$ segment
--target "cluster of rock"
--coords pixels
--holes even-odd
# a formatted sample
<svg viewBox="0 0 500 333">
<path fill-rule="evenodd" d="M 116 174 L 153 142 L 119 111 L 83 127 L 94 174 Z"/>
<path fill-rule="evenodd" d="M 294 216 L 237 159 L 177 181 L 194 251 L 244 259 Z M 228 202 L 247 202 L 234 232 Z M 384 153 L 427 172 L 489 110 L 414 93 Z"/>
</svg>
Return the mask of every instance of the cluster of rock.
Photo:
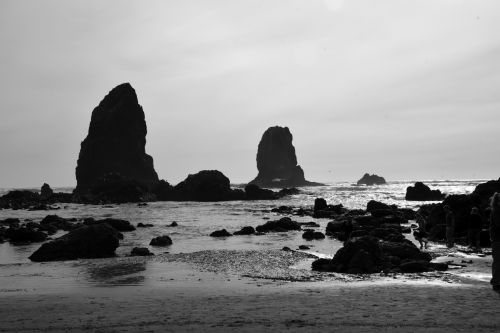
<svg viewBox="0 0 500 333">
<path fill-rule="evenodd" d="M 68 203 L 72 202 L 72 195 L 69 193 L 54 193 L 48 184 L 43 184 L 40 193 L 28 190 L 16 190 L 10 191 L 6 194 L 0 197 L 0 209 L 12 209 L 45 210 L 60 209 L 51 205 L 57 203 Z"/>
<path fill-rule="evenodd" d="M 426 218 L 427 222 L 427 230 L 429 234 L 429 238 L 434 241 L 443 241 L 445 238 L 445 213 L 443 207 L 447 205 L 450 207 L 455 217 L 455 239 L 458 244 L 467 244 L 467 228 L 469 216 L 473 207 L 477 207 L 483 220 L 483 230 L 481 233 L 481 246 L 490 246 L 489 233 L 487 229 L 487 223 L 490 211 L 489 200 L 495 192 L 500 192 L 500 179 L 493 180 L 477 185 L 473 192 L 470 194 L 449 195 L 440 203 L 429 204 L 421 206 L 418 212 Z"/>
<path fill-rule="evenodd" d="M 257 159 L 258 176 L 249 183 L 263 187 L 275 187 L 279 188 L 323 185 L 318 183 L 307 181 L 305 178 L 303 169 L 297 163 L 297 159 L 294 147 L 292 143 L 293 137 L 288 127 L 273 126 L 267 129 L 264 133 L 258 146 Z"/>
<path fill-rule="evenodd" d="M 0 220 L 0 243 L 7 240 L 13 244 L 23 244 L 47 241 L 28 258 L 36 262 L 82 259 L 87 258 L 102 258 L 114 256 L 120 240 L 124 237 L 122 233 L 136 230 L 135 226 L 128 221 L 122 219 L 108 218 L 97 220 L 93 218 L 88 218 L 81 220 L 74 218 L 63 218 L 56 215 L 48 215 L 39 222 L 29 220 L 21 221 L 16 218 L 11 218 Z M 172 240 L 167 234 L 152 239 L 149 245 L 157 247 L 172 245 Z M 68 233 L 51 241 L 49 236 L 55 234 L 59 230 L 68 231 Z M 131 255 L 145 255 L 141 247 L 132 251 Z M 141 223 L 137 226 L 148 227 Z M 171 223 L 172 228 L 178 224 Z"/>
<path fill-rule="evenodd" d="M 303 230 L 301 226 L 315 227 L 319 227 L 319 225 L 315 223 L 301 223 L 294 221 L 288 217 L 283 217 L 278 220 L 268 221 L 264 224 L 256 227 L 246 226 L 237 231 L 232 234 L 225 229 L 217 230 L 210 234 L 211 237 L 229 237 L 235 235 L 263 235 L 267 233 L 281 232 L 298 231 L 304 231 L 302 237 L 307 240 L 323 239 L 326 237 L 323 233 L 316 231 L 312 229 L 307 229 Z"/>
<path fill-rule="evenodd" d="M 382 272 L 422 272 L 436 270 L 445 270 L 448 266 L 429 262 L 433 259 L 429 254 L 421 251 L 409 240 L 404 237 L 403 233 L 410 233 L 412 229 L 403 227 L 400 225 L 415 217 L 413 211 L 408 209 L 399 209 L 396 205 L 391 206 L 372 200 L 367 205 L 366 212 L 346 212 L 336 215 L 334 221 L 329 222 L 326 228 L 326 234 L 342 241 L 347 241 L 344 246 L 335 255 L 333 259 L 319 259 L 313 262 L 313 270 L 344 273 L 363 274 Z M 320 208 L 324 207 L 322 200 L 316 200 L 321 202 Z M 352 238 L 347 239 L 348 235 Z"/>
<path fill-rule="evenodd" d="M 375 174 L 370 175 L 369 173 L 365 173 L 362 178 L 357 181 L 357 185 L 366 185 L 370 186 L 375 185 L 381 185 L 386 184 L 386 180 L 382 177 Z"/>
<path fill-rule="evenodd" d="M 312 266 L 312 270 L 354 274 L 367 274 L 383 272 L 390 273 L 388 272 L 416 273 L 437 270 L 447 270 L 447 264 L 431 263 L 431 257 L 428 253 L 422 252 L 410 241 L 404 240 L 398 242 L 381 240 L 372 236 L 363 236 L 358 238 L 354 238 L 346 243 L 345 246 L 338 250 L 332 259 L 319 259 L 313 262 Z"/>
<path fill-rule="evenodd" d="M 438 201 L 443 200 L 445 196 L 441 192 L 440 190 L 431 190 L 430 187 L 421 182 L 417 182 L 412 186 L 408 186 L 406 192 L 405 199 L 409 201 Z"/>
</svg>

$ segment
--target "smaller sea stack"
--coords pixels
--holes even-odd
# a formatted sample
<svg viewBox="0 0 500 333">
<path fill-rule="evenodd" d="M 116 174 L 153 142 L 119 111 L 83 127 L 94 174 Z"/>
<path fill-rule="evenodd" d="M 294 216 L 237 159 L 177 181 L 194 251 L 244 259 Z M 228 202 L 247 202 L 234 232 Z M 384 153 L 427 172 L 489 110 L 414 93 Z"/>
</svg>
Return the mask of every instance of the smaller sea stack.
<svg viewBox="0 0 500 333">
<path fill-rule="evenodd" d="M 305 180 L 304 172 L 301 167 L 297 163 L 297 159 L 294 147 L 292 143 L 293 137 L 288 127 L 275 126 L 267 129 L 264 133 L 258 146 L 257 159 L 257 164 L 258 174 L 256 178 L 249 183 L 263 187 L 274 187 L 278 188 L 323 185 Z"/>
<path fill-rule="evenodd" d="M 357 185 L 366 185 L 370 186 L 375 185 L 381 185 L 386 184 L 386 180 L 382 177 L 379 176 L 375 174 L 370 175 L 369 173 L 365 173 L 361 179 L 357 181 Z"/>
</svg>

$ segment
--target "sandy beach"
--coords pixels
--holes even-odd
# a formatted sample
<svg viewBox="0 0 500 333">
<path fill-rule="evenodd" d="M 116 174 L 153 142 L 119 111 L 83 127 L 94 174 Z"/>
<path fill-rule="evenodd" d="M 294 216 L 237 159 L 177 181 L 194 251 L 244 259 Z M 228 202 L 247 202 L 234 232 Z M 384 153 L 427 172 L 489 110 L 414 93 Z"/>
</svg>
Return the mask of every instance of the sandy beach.
<svg viewBox="0 0 500 333">
<path fill-rule="evenodd" d="M 337 274 L 315 274 L 305 269 L 310 260 L 304 253 L 277 251 L 213 251 L 176 255 L 164 255 L 153 258 L 121 258 L 102 260 L 67 262 L 67 273 L 53 272 L 59 278 L 39 277 L 37 286 L 17 288 L 3 286 L 0 299 L 0 332 L 189 332 L 257 332 L 276 331 L 307 332 L 323 330 L 335 332 L 497 332 L 500 328 L 500 295 L 491 290 L 488 282 L 466 277 L 481 266 L 486 269 L 492 257 L 475 258 L 472 265 L 445 273 L 438 273 L 360 276 Z M 23 278 L 29 281 L 31 274 L 19 274 L 18 287 L 23 285 Z M 253 266 L 254 276 L 247 274 Z M 255 258 L 260 256 L 262 260 L 256 263 Z M 456 263 L 464 258 L 455 258 Z"/>
</svg>

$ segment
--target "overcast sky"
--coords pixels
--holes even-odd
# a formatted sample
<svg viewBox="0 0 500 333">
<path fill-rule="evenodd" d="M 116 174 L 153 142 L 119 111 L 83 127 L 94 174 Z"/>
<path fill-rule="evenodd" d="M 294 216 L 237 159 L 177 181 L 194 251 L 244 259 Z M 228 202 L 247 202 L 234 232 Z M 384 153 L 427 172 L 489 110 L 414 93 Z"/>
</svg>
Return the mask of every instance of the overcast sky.
<svg viewBox="0 0 500 333">
<path fill-rule="evenodd" d="M 497 178 L 500 174 L 500 0 L 339 0 L 113 1 L 45 1 L 0 0 L 0 187 L 40 186 L 45 181 L 54 186 L 76 185 L 74 172 L 81 142 L 87 134 L 91 111 L 114 86 L 127 81 L 135 88 L 146 115 L 148 130 L 146 151 L 152 156 L 159 176 L 174 184 L 202 169 L 219 169 L 235 183 L 251 181 L 257 173 L 255 160 L 258 142 L 266 128 L 276 125 L 288 126 L 293 134 L 298 160 L 311 181 L 358 180 L 364 172 L 377 173 L 389 180 L 420 179 Z"/>
</svg>

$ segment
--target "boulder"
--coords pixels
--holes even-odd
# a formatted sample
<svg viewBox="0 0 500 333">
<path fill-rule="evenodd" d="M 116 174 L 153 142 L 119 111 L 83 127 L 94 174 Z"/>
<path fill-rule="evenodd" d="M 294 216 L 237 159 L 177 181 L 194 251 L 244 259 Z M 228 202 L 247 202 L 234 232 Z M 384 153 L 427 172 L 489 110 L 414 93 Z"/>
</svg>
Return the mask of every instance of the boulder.
<svg viewBox="0 0 500 333">
<path fill-rule="evenodd" d="M 153 227 L 153 224 L 145 224 L 141 222 L 140 221 L 137 225 L 137 228 L 146 228 Z"/>
<path fill-rule="evenodd" d="M 324 239 L 325 237 L 326 236 L 322 233 L 317 231 L 311 230 L 313 229 L 308 229 L 303 233 L 302 238 L 306 239 L 307 240 L 315 240 Z"/>
<path fill-rule="evenodd" d="M 226 230 L 227 229 L 221 229 L 223 230 L 218 230 L 211 233 L 210 236 L 211 237 L 228 237 L 233 235 Z"/>
<path fill-rule="evenodd" d="M 255 229 L 253 227 L 249 226 L 245 226 L 240 230 L 235 232 L 234 235 L 250 235 L 255 234 Z"/>
<path fill-rule="evenodd" d="M 41 188 L 41 192 L 40 193 L 41 199 L 47 199 L 53 195 L 54 194 L 53 191 L 50 186 L 46 183 L 44 183 Z"/>
<path fill-rule="evenodd" d="M 315 213 L 317 211 L 326 210 L 328 206 L 326 200 L 323 198 L 316 198 L 314 204 L 314 209 Z"/>
<path fill-rule="evenodd" d="M 245 185 L 245 189 L 246 199 L 251 200 L 273 200 L 278 198 L 278 197 L 277 193 L 271 190 L 267 189 L 263 189 L 258 186 L 254 184 L 250 184 L 246 186 Z"/>
<path fill-rule="evenodd" d="M 313 262 L 312 266 L 313 270 L 339 272 L 344 273 L 363 274 L 380 272 L 382 269 L 382 251 L 376 238 L 365 236 L 348 241 L 345 246 L 338 250 L 333 259 L 319 259 Z"/>
<path fill-rule="evenodd" d="M 264 225 L 260 225 L 256 227 L 256 231 L 259 232 L 265 232 L 263 233 L 272 232 L 284 232 L 294 230 L 301 230 L 301 225 L 297 222 L 293 221 L 289 218 L 288 217 L 284 217 L 279 220 L 266 222 Z"/>
<path fill-rule="evenodd" d="M 47 236 L 44 232 L 36 230 L 26 227 L 22 227 L 20 228 L 9 228 L 5 233 L 6 238 L 9 239 L 11 243 L 23 243 L 42 242 L 46 240 Z"/>
<path fill-rule="evenodd" d="M 10 227 L 19 227 L 20 221 L 18 218 L 7 218 L 3 220 L 0 220 L 0 225 L 2 225 Z"/>
<path fill-rule="evenodd" d="M 439 201 L 444 199 L 444 195 L 438 190 L 432 190 L 426 185 L 421 182 L 416 182 L 414 186 L 409 186 L 406 192 L 405 199 L 409 201 Z"/>
<path fill-rule="evenodd" d="M 63 236 L 44 244 L 29 257 L 30 260 L 37 262 L 48 261 L 71 260 L 83 258 L 97 258 L 114 257 L 116 248 L 119 246 L 119 236 L 117 231 L 107 224 L 99 224 L 93 225 L 83 226 L 70 232 Z"/>
<path fill-rule="evenodd" d="M 41 220 L 40 225 L 43 228 L 47 228 L 52 229 L 49 227 L 55 228 L 58 230 L 62 230 L 67 231 L 71 230 L 75 228 L 74 220 L 70 219 L 63 218 L 57 215 L 48 215 L 43 219 Z"/>
<path fill-rule="evenodd" d="M 491 198 L 492 196 L 495 192 L 499 192 L 500 194 L 500 178 L 497 180 L 492 180 L 488 181 L 485 183 L 478 184 L 472 193 L 472 195 L 479 197 L 484 202 Z"/>
<path fill-rule="evenodd" d="M 375 174 L 369 175 L 371 174 L 365 173 L 362 178 L 357 181 L 357 185 L 366 185 L 370 186 L 375 185 L 379 185 L 386 184 L 386 180 L 382 177 L 379 176 Z"/>
<path fill-rule="evenodd" d="M 168 226 L 173 227 L 177 227 L 178 225 L 179 224 L 175 221 L 174 221 Z"/>
<path fill-rule="evenodd" d="M 167 246 L 172 245 L 172 241 L 170 237 L 166 235 L 162 235 L 164 236 L 159 236 L 152 239 L 149 245 L 154 246 Z"/>
<path fill-rule="evenodd" d="M 147 131 L 144 112 L 138 101 L 136 93 L 129 83 L 124 83 L 112 89 L 92 112 L 91 120 L 87 137 L 82 142 L 76 169 L 77 186 L 74 193 L 82 195 L 100 184 L 102 178 L 110 174 L 117 175 L 125 182 L 131 182 L 150 190 L 159 181 L 156 171 L 154 170 L 152 157 L 145 153 L 146 135 Z"/>
<path fill-rule="evenodd" d="M 150 252 L 148 248 L 142 247 L 134 247 L 131 252 L 131 256 L 153 256 L 154 254 Z"/>
<path fill-rule="evenodd" d="M 386 255 L 397 257 L 403 260 L 411 260 L 413 261 L 424 260 L 428 262 L 432 259 L 429 253 L 420 251 L 411 241 L 407 240 L 401 242 L 396 242 L 384 241 L 380 242 L 380 246 L 382 250 L 382 252 Z"/>
<path fill-rule="evenodd" d="M 266 129 L 258 146 L 257 159 L 257 164 L 258 174 L 256 178 L 249 183 L 263 187 L 294 187 L 320 185 L 320 184 L 307 181 L 304 176 L 304 172 L 301 167 L 297 164 L 295 149 L 292 143 L 292 135 L 288 127 L 282 127 L 277 126 Z"/>
<path fill-rule="evenodd" d="M 370 200 L 367 204 L 367 212 L 371 212 L 375 210 L 392 210 L 392 207 L 384 203 L 376 201 L 377 200 Z"/>
<path fill-rule="evenodd" d="M 26 190 L 13 190 L 4 195 L 0 197 L 0 208 L 11 209 L 27 209 L 31 207 L 31 206 L 35 206 L 40 204 L 40 196 L 38 193 Z"/>
<path fill-rule="evenodd" d="M 183 181 L 174 187 L 174 196 L 176 200 L 209 201 L 220 201 L 244 199 L 244 193 L 239 190 L 232 190 L 230 186 L 230 182 L 228 178 L 218 170 L 204 170 L 194 174 L 190 175 Z"/>
</svg>

